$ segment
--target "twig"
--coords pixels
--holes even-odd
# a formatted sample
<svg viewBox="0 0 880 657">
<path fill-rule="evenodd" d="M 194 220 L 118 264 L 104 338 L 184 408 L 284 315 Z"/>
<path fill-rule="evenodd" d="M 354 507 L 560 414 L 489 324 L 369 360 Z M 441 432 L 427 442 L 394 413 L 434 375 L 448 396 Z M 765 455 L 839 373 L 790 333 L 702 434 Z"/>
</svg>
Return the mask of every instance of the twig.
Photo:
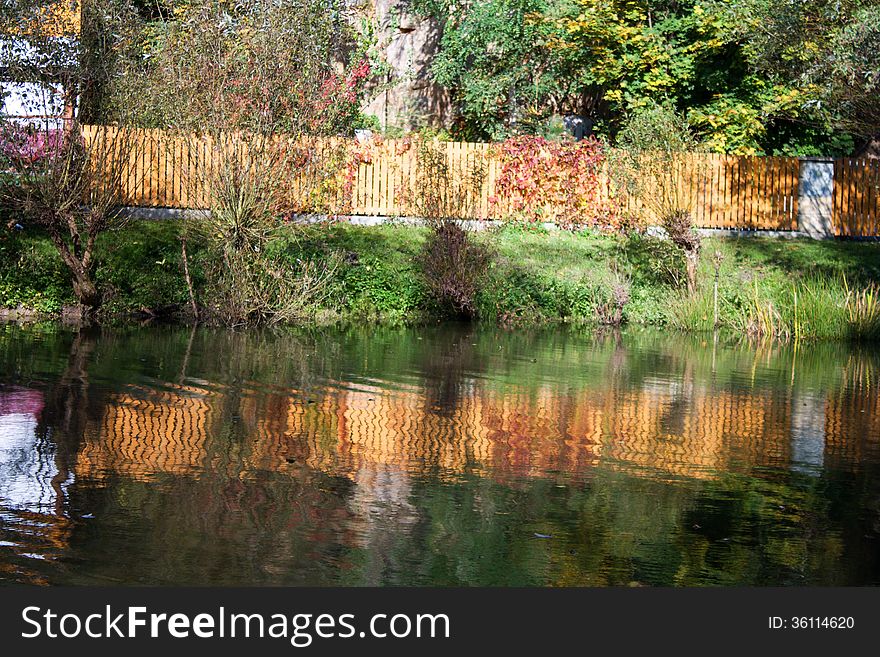
<svg viewBox="0 0 880 657">
<path fill-rule="evenodd" d="M 181 237 L 181 253 L 185 279 L 187 286 L 190 303 L 193 315 L 197 323 L 199 321 L 199 315 L 198 306 L 195 299 L 194 290 L 188 264 L 188 256 L 186 246 L 186 237 L 185 235 Z"/>
</svg>

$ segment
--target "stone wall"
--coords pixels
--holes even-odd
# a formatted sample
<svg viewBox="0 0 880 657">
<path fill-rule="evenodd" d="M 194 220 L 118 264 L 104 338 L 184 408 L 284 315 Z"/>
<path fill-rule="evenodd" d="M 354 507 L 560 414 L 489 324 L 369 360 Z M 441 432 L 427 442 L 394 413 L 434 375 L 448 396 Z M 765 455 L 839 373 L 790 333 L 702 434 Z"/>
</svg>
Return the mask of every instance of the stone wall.
<svg viewBox="0 0 880 657">
<path fill-rule="evenodd" d="M 447 92 L 431 80 L 430 67 L 433 58 L 438 51 L 442 28 L 439 21 L 405 12 L 406 0 L 373 0 L 374 18 L 377 24 L 377 36 L 390 71 L 383 85 L 371 93 L 363 109 L 365 113 L 377 116 L 383 129 L 396 129 L 411 130 L 426 126 L 443 127 L 449 122 L 450 102 Z"/>
</svg>

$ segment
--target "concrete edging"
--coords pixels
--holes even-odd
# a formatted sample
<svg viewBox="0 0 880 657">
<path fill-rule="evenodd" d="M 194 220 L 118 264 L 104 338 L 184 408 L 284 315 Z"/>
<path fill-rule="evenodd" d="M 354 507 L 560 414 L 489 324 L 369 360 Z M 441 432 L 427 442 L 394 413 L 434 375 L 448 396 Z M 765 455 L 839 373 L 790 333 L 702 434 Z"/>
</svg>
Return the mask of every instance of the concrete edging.
<svg viewBox="0 0 880 657">
<path fill-rule="evenodd" d="M 299 222 L 320 223 L 328 221 L 345 221 L 357 226 L 402 225 L 420 226 L 426 224 L 423 219 L 416 217 L 394 217 L 379 215 L 341 215 L 333 217 L 321 214 L 303 215 L 294 216 Z M 122 214 L 128 218 L 148 220 L 161 220 L 195 218 L 205 211 L 195 209 L 163 208 L 158 207 L 125 207 Z M 751 237 L 767 237 L 785 239 L 808 238 L 808 234 L 802 231 L 756 230 L 713 228 L 698 228 L 697 232 L 701 235 L 706 236 L 746 238 Z M 502 226 L 505 222 L 497 220 L 461 220 L 461 224 L 468 230 L 481 231 Z M 661 227 L 648 227 L 647 234 L 664 239 L 666 233 Z M 538 225 L 549 231 L 562 230 L 553 222 L 545 222 Z"/>
</svg>

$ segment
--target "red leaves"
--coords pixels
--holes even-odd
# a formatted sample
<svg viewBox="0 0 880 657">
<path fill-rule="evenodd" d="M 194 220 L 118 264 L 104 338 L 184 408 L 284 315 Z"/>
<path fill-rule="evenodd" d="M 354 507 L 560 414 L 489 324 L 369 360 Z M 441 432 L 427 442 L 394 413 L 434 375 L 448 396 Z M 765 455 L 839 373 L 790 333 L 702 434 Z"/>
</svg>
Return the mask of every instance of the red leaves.
<svg viewBox="0 0 880 657">
<path fill-rule="evenodd" d="M 552 142 L 538 136 L 522 136 L 509 139 L 500 144 L 501 172 L 496 182 L 496 193 L 490 200 L 494 213 L 535 222 L 553 222 L 565 228 L 595 226 L 615 228 L 618 224 L 615 210 L 606 197 L 602 173 L 605 157 L 601 144 L 593 138 L 577 142 Z"/>
<path fill-rule="evenodd" d="M 356 112 L 359 98 L 365 83 L 371 72 L 370 63 L 364 58 L 344 76 L 333 74 L 329 75 L 321 82 L 320 97 L 317 102 L 318 111 L 310 127 L 317 132 L 326 132 L 324 124 L 333 122 L 336 117 Z"/>
</svg>

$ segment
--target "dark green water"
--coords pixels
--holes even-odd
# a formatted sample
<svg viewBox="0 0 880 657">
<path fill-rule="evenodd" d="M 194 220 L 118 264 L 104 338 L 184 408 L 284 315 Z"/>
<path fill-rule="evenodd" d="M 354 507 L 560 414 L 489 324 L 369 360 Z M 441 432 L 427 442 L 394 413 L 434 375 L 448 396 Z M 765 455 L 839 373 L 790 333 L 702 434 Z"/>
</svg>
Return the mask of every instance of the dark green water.
<svg viewBox="0 0 880 657">
<path fill-rule="evenodd" d="M 561 331 L 526 333 L 456 327 L 272 333 L 150 327 L 83 332 L 0 325 L 0 582 L 64 584 L 541 585 L 880 585 L 880 356 L 874 349 L 842 345 L 754 345 L 634 331 L 599 336 Z"/>
</svg>

